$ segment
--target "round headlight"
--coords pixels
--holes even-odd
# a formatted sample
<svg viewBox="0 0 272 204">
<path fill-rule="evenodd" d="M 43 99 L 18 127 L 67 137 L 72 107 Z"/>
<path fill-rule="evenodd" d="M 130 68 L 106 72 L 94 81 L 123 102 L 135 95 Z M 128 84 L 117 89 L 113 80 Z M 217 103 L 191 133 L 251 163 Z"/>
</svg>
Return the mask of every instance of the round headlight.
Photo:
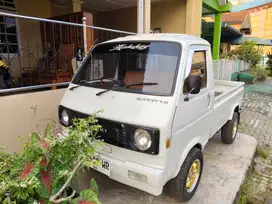
<svg viewBox="0 0 272 204">
<path fill-rule="evenodd" d="M 136 147 L 143 151 L 148 150 L 150 148 L 151 144 L 152 143 L 150 134 L 145 130 L 141 129 L 137 129 L 134 134 L 134 138 Z"/>
<path fill-rule="evenodd" d="M 68 126 L 70 122 L 70 120 L 68 112 L 65 110 L 64 109 L 61 113 L 61 117 L 62 121 L 64 124 L 64 125 Z"/>
</svg>

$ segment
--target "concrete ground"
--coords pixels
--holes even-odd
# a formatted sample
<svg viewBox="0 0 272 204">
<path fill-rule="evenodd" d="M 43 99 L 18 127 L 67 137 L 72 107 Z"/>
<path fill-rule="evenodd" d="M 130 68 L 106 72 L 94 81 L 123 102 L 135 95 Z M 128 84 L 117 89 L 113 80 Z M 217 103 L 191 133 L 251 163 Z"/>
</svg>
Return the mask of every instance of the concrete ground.
<svg viewBox="0 0 272 204">
<path fill-rule="evenodd" d="M 245 174 L 251 162 L 257 143 L 253 137 L 242 134 L 239 133 L 235 141 L 232 145 L 228 145 L 221 143 L 220 137 L 218 135 L 210 140 L 204 150 L 204 168 L 202 178 L 197 191 L 194 197 L 189 203 L 192 204 L 232 204 L 241 185 L 244 179 Z M 89 182 L 89 179 L 94 177 L 98 183 L 100 193 L 99 197 L 102 203 L 107 204 L 163 204 L 167 203 L 172 204 L 178 203 L 173 199 L 165 195 L 163 195 L 156 197 L 135 189 L 116 182 L 101 174 L 93 171 L 90 171 L 84 180 Z"/>
</svg>

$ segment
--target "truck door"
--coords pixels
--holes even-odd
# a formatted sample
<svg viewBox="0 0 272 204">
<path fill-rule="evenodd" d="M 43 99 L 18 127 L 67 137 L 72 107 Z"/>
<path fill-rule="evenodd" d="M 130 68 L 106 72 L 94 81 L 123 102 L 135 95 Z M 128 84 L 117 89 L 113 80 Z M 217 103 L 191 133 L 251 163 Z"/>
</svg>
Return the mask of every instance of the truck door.
<svg viewBox="0 0 272 204">
<path fill-rule="evenodd" d="M 211 73 L 210 73 L 210 63 L 209 65 L 211 59 L 210 48 L 205 46 L 193 46 L 189 47 L 187 60 L 182 81 L 183 86 L 177 108 L 173 128 L 174 137 L 176 137 L 178 143 L 184 143 L 188 145 L 193 140 L 197 141 L 201 140 L 201 143 L 204 144 L 208 141 L 210 134 L 210 128 L 212 124 L 209 124 L 209 117 L 212 111 L 213 96 L 212 92 L 213 88 L 209 82 Z M 186 85 L 186 80 L 189 75 L 197 75 L 201 76 L 202 81 L 202 85 L 200 93 L 195 95 L 190 95 Z M 188 95 L 189 97 L 189 101 L 184 100 Z"/>
</svg>

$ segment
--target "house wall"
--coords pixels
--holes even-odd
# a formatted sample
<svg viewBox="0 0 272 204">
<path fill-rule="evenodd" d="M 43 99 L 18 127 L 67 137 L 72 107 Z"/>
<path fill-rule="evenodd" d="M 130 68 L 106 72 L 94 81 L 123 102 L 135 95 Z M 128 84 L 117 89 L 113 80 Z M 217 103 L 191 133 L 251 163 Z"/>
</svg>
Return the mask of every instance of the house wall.
<svg viewBox="0 0 272 204">
<path fill-rule="evenodd" d="M 272 39 L 272 8 L 267 8 L 265 9 L 251 13 L 250 14 L 251 19 L 252 31 L 251 36 L 256 37 L 270 39 Z"/>
<path fill-rule="evenodd" d="M 72 4 L 73 3 L 69 4 L 65 7 L 60 6 L 52 5 L 52 16 L 59 16 L 64 15 L 70 13 L 74 12 L 73 11 Z"/>
<path fill-rule="evenodd" d="M 185 33 L 186 5 L 186 0 L 167 0 L 169 1 L 156 2 L 151 4 L 151 29 L 157 28 L 161 28 L 162 32 L 177 33 Z M 102 12 L 98 13 L 94 15 L 94 22 L 96 26 L 98 26 L 116 29 L 133 32 L 137 32 L 137 7 L 126 8 L 112 11 Z"/>
<path fill-rule="evenodd" d="M 52 120 L 58 123 L 58 106 L 66 90 L 67 89 L 59 89 L 55 90 L 45 91 L 39 92 L 0 97 L 0 116 L 1 114 L 0 123 L 1 134 L 0 147 L 6 146 L 8 152 L 20 151 L 25 140 L 19 141 L 17 137 L 28 137 L 32 132 L 44 130 L 47 124 L 52 123 L 51 119 Z M 30 107 L 36 107 L 36 111 L 34 114 L 34 109 Z"/>
<path fill-rule="evenodd" d="M 158 28 L 162 28 L 162 32 L 169 33 L 185 33 L 186 13 L 186 1 L 184 0 L 173 0 L 175 1 L 156 2 L 152 4 L 151 9 L 151 29 Z"/>
<path fill-rule="evenodd" d="M 104 12 L 100 12 L 96 14 L 94 14 L 94 25 L 102 27 L 104 27 L 121 30 L 133 32 L 137 32 L 137 7 L 129 7 L 131 8 L 126 8 L 117 10 Z"/>
</svg>

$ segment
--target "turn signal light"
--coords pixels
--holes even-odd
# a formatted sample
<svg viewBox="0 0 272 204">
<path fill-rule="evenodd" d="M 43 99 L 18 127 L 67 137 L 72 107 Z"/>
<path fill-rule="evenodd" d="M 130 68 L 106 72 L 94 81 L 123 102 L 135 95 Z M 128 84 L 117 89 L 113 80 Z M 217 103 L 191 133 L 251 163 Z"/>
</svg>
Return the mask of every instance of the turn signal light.
<svg viewBox="0 0 272 204">
<path fill-rule="evenodd" d="M 166 143 L 166 147 L 167 149 L 170 148 L 171 144 L 171 142 L 170 138 L 167 138 Z"/>
</svg>

